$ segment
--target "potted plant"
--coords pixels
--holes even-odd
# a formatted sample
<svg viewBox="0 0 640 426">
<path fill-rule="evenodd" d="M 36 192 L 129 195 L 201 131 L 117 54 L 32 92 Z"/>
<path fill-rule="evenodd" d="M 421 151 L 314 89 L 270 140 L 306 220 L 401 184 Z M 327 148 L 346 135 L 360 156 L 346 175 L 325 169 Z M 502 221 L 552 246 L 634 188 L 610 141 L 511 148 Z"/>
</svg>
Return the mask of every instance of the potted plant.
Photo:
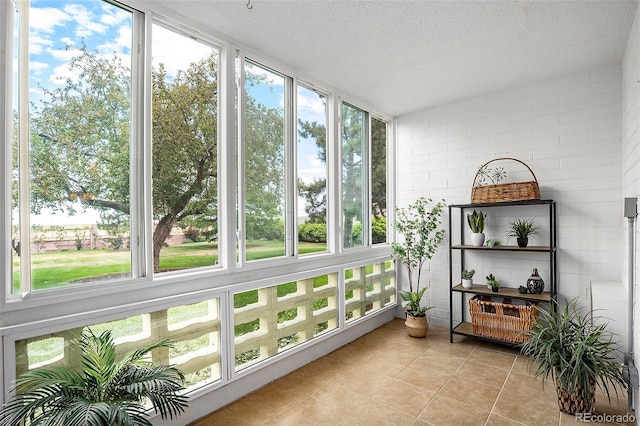
<svg viewBox="0 0 640 426">
<path fill-rule="evenodd" d="M 556 384 L 559 408 L 561 412 L 573 415 L 577 413 L 593 413 L 595 408 L 596 383 L 610 401 L 611 397 L 610 389 L 614 390 L 617 398 L 618 386 L 626 387 L 628 382 L 618 358 L 618 346 L 613 340 L 613 335 L 606 330 L 606 324 L 601 322 L 599 317 L 593 318 L 591 312 L 582 313 L 575 298 L 562 309 L 554 302 L 553 309 L 539 309 L 540 315 L 531 330 L 527 332 L 528 340 L 521 345 L 522 354 L 529 357 L 537 365 L 535 376 L 541 377 L 543 381 L 551 377 Z"/>
<path fill-rule="evenodd" d="M 486 277 L 487 283 L 487 287 L 491 289 L 493 291 L 497 293 L 500 285 L 499 280 L 498 282 L 496 278 L 492 273 L 487 276 Z"/>
<path fill-rule="evenodd" d="M 475 270 L 471 269 L 471 270 L 464 269 L 461 274 L 463 288 L 470 289 L 473 287 L 473 283 L 472 279 L 475 273 Z"/>
<path fill-rule="evenodd" d="M 533 219 L 525 219 L 517 218 L 512 222 L 510 222 L 510 228 L 506 235 L 508 237 L 507 240 L 514 237 L 517 239 L 517 243 L 519 247 L 525 247 L 528 245 L 528 241 L 529 237 L 534 235 L 538 232 L 539 227 L 535 225 Z"/>
<path fill-rule="evenodd" d="M 172 345 L 166 340 L 135 350 L 117 359 L 114 341 L 109 330 L 97 336 L 89 330 L 83 332 L 77 344 L 81 352 L 81 369 L 73 369 L 57 366 L 46 366 L 26 372 L 17 379 L 15 386 L 16 395 L 0 411 L 0 425 L 14 426 L 29 418 L 29 424 L 83 425 L 88 426 L 117 425 L 151 426 L 146 416 L 147 407 L 143 404 L 148 400 L 163 419 L 176 417 L 187 408 L 187 397 L 180 393 L 184 388 L 184 375 L 177 367 L 163 365 L 155 366 L 147 361 L 147 355 L 153 350 Z"/>
<path fill-rule="evenodd" d="M 472 232 L 471 239 L 473 246 L 483 246 L 485 239 L 484 231 L 486 218 L 486 214 L 483 212 L 474 210 L 472 214 L 467 214 L 467 221 Z"/>
<path fill-rule="evenodd" d="M 423 264 L 432 258 L 436 251 L 437 247 L 444 239 L 445 230 L 440 228 L 441 216 L 445 206 L 444 200 L 432 205 L 432 200 L 422 197 L 405 208 L 396 208 L 395 230 L 403 239 L 391 243 L 395 258 L 406 267 L 408 276 L 409 290 L 399 292 L 401 300 L 401 306 L 406 308 L 407 319 L 405 323 L 409 335 L 416 337 L 425 337 L 428 326 L 426 312 L 429 308 L 421 306 L 421 300 L 427 288 L 426 286 L 420 290 Z M 414 287 L 414 275 L 416 275 L 416 279 Z"/>
</svg>

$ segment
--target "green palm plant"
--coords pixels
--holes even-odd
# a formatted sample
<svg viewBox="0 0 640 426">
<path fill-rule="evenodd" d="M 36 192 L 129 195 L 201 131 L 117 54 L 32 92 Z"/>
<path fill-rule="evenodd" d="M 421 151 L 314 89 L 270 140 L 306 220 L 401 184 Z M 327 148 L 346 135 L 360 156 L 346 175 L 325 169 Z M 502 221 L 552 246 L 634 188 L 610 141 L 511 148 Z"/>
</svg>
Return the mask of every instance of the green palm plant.
<svg viewBox="0 0 640 426">
<path fill-rule="evenodd" d="M 150 426 L 144 403 L 148 399 L 163 419 L 176 417 L 187 408 L 187 397 L 179 393 L 184 389 L 184 375 L 180 369 L 167 365 L 153 366 L 146 355 L 157 348 L 170 347 L 171 343 L 166 340 L 129 352 L 120 360 L 116 359 L 115 345 L 109 329 L 97 336 L 90 329 L 83 332 L 78 344 L 81 351 L 82 368 L 78 371 L 58 366 L 43 367 L 22 374 L 15 382 L 16 396 L 0 410 L 0 426 L 16 426 L 25 421 L 31 426 L 43 425 L 60 426 Z"/>
</svg>

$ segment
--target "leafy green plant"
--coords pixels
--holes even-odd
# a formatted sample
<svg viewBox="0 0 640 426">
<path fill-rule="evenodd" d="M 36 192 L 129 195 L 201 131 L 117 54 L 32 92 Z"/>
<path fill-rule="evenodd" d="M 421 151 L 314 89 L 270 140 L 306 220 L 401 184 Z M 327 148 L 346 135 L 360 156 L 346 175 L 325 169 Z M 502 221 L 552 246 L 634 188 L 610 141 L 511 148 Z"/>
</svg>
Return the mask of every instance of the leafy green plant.
<svg viewBox="0 0 640 426">
<path fill-rule="evenodd" d="M 423 296 L 427 288 L 425 287 L 418 292 L 404 291 L 399 292 L 402 301 L 400 306 L 405 307 L 408 313 L 415 317 L 421 317 L 425 316 L 427 311 L 433 307 L 425 307 L 420 305 Z"/>
<path fill-rule="evenodd" d="M 117 361 L 115 345 L 109 329 L 97 336 L 90 330 L 83 332 L 77 344 L 82 352 L 81 361 L 82 369 L 78 370 L 57 366 L 42 367 L 25 373 L 16 380 L 16 396 L 0 410 L 0 426 L 15 426 L 28 419 L 29 425 L 106 426 L 117 425 L 150 426 L 151 422 L 147 418 L 144 403 L 148 399 L 163 419 L 176 417 L 187 408 L 187 397 L 178 393 L 184 389 L 184 375 L 178 368 L 166 365 L 154 366 L 146 359 L 149 353 L 158 348 L 171 347 L 171 343 L 166 340 L 132 351 Z"/>
<path fill-rule="evenodd" d="M 536 234 L 540 226 L 536 226 L 533 219 L 525 219 L 517 218 L 509 224 L 510 228 L 506 235 L 509 239 L 514 237 L 519 238 L 528 238 L 528 237 Z"/>
<path fill-rule="evenodd" d="M 493 287 L 499 287 L 500 285 L 499 281 L 497 280 L 495 276 L 492 273 L 487 276 L 486 275 L 487 284 L 488 286 Z"/>
<path fill-rule="evenodd" d="M 462 279 L 472 279 L 475 273 L 475 270 L 471 269 L 471 270 L 464 269 L 461 275 Z"/>
<path fill-rule="evenodd" d="M 401 235 L 404 239 L 392 243 L 392 249 L 397 260 L 407 268 L 409 284 L 409 291 L 399 291 L 402 307 L 409 307 L 408 312 L 415 316 L 425 316 L 428 308 L 420 308 L 420 301 L 427 287 L 420 290 L 420 286 L 423 266 L 426 261 L 431 259 L 435 253 L 439 244 L 444 240 L 445 231 L 441 226 L 441 216 L 445 206 L 444 199 L 432 205 L 432 200 L 421 197 L 407 207 L 396 209 L 396 220 L 394 224 L 397 233 Z M 414 273 L 417 273 L 416 285 L 414 291 Z"/>
<path fill-rule="evenodd" d="M 498 247 L 502 245 L 501 241 L 496 239 L 488 239 L 486 242 L 486 246 L 489 247 Z"/>
<path fill-rule="evenodd" d="M 467 221 L 472 232 L 475 233 L 481 233 L 484 231 L 486 218 L 486 213 L 479 211 L 474 210 L 472 214 L 467 214 Z"/>
<path fill-rule="evenodd" d="M 540 315 L 533 328 L 527 334 L 529 339 L 521 345 L 521 352 L 537 365 L 535 376 L 541 377 L 543 381 L 550 377 L 564 390 L 570 394 L 583 392 L 586 401 L 585 412 L 592 411 L 588 401 L 592 401 L 593 396 L 590 384 L 595 381 L 611 401 L 610 389 L 614 390 L 617 398 L 618 385 L 626 386 L 628 382 L 617 359 L 618 346 L 613 340 L 613 334 L 606 330 L 606 324 L 598 317 L 593 318 L 590 311 L 583 313 L 574 298 L 562 310 L 555 301 L 555 309 L 539 309 Z"/>
</svg>

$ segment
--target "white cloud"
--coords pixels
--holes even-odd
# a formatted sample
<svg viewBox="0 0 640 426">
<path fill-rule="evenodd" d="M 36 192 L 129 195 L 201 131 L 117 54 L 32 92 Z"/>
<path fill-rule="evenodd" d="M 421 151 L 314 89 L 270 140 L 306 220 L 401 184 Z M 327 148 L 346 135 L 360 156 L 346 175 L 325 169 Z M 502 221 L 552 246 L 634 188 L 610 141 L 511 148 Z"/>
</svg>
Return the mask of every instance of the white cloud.
<svg viewBox="0 0 640 426">
<path fill-rule="evenodd" d="M 154 25 L 153 30 L 152 55 L 154 64 L 163 63 L 166 71 L 169 76 L 175 76 L 178 70 L 185 70 L 189 64 L 196 62 L 209 55 L 213 51 L 212 47 L 167 29 L 159 25 Z"/>
<path fill-rule="evenodd" d="M 108 26 L 94 20 L 90 11 L 84 6 L 76 4 L 66 4 L 64 10 L 76 23 L 75 34 L 80 37 L 88 37 L 96 33 L 103 34 L 108 30 Z"/>
<path fill-rule="evenodd" d="M 41 74 L 43 70 L 45 70 L 49 68 L 49 64 L 44 62 L 34 61 L 30 61 L 29 63 L 29 67 L 30 71 L 36 74 Z"/>
<path fill-rule="evenodd" d="M 29 50 L 31 54 L 36 55 L 40 54 L 47 48 L 53 46 L 53 41 L 49 38 L 37 32 L 30 32 L 29 41 Z"/>
<path fill-rule="evenodd" d="M 97 47 L 97 50 L 106 54 L 111 54 L 114 52 L 117 54 L 125 54 L 129 57 L 131 52 L 132 36 L 131 28 L 127 26 L 123 26 L 117 29 L 117 35 L 114 40 L 110 40 L 103 44 Z"/>
<path fill-rule="evenodd" d="M 308 184 L 312 182 L 317 179 L 326 178 L 327 172 L 326 164 L 321 161 L 316 154 L 310 154 L 305 156 L 306 160 L 303 166 L 299 165 L 298 170 L 298 177 L 304 182 Z"/>
<path fill-rule="evenodd" d="M 63 11 L 57 8 L 47 8 L 49 7 L 42 8 L 32 7 L 29 12 L 30 16 L 30 26 L 31 30 L 40 31 L 47 33 L 53 33 L 56 26 L 65 26 L 65 23 L 72 19 L 69 15 Z"/>
<path fill-rule="evenodd" d="M 100 22 L 110 27 L 122 26 L 123 25 L 128 25 L 131 19 L 131 13 L 120 8 L 105 4 L 102 7 L 103 13 L 100 18 Z"/>
<path fill-rule="evenodd" d="M 72 70 L 69 69 L 68 64 L 65 63 L 54 68 L 49 76 L 49 81 L 55 85 L 60 86 L 65 84 L 68 78 L 73 81 L 77 81 L 79 77 L 80 70 L 76 69 Z"/>
<path fill-rule="evenodd" d="M 81 50 L 75 47 L 71 46 L 67 46 L 67 48 L 63 50 L 61 49 L 48 48 L 46 51 L 53 59 L 60 61 L 68 62 L 73 58 L 78 56 L 82 54 Z"/>
<path fill-rule="evenodd" d="M 326 104 L 316 93 L 307 89 L 298 90 L 297 101 L 298 117 L 304 121 L 315 121 L 319 123 L 326 123 Z"/>
</svg>

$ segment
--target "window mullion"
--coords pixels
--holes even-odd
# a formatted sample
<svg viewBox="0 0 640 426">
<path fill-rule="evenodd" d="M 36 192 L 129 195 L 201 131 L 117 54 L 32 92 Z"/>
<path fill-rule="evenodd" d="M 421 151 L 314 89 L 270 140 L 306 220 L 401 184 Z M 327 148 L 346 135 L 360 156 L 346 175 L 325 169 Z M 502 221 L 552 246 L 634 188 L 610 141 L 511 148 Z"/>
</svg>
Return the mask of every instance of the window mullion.
<svg viewBox="0 0 640 426">
<path fill-rule="evenodd" d="M 297 235 L 296 228 L 297 224 L 296 203 L 296 195 L 297 189 L 296 178 L 297 174 L 296 169 L 296 122 L 294 105 L 295 101 L 293 81 L 290 77 L 285 78 L 284 105 L 285 145 L 285 250 L 286 256 L 293 256 L 298 254 L 297 249 Z"/>
<path fill-rule="evenodd" d="M 238 53 L 237 81 L 238 93 L 238 114 L 237 163 L 237 196 L 238 200 L 236 232 L 237 256 L 237 261 L 239 267 L 246 263 L 246 199 L 245 183 L 246 179 L 245 156 L 245 144 L 246 110 L 245 65 L 246 61 L 243 53 Z"/>
<path fill-rule="evenodd" d="M 151 199 L 151 191 L 145 189 L 144 183 L 146 178 L 150 180 L 151 172 L 150 161 L 146 161 L 150 156 L 150 149 L 144 149 L 149 146 L 150 135 L 145 129 L 150 120 L 149 108 L 145 109 L 145 81 L 146 75 L 143 71 L 150 60 L 150 56 L 144 53 L 149 51 L 144 46 L 145 19 L 142 14 L 134 11 L 133 20 L 132 43 L 132 91 L 131 95 L 132 113 L 130 140 L 131 151 L 130 158 L 130 174 L 131 178 L 130 187 L 130 223 L 131 271 L 132 277 L 139 277 L 153 272 L 152 255 L 146 256 L 146 241 L 143 237 L 146 223 L 144 214 L 145 208 L 144 202 Z M 145 194 L 149 194 L 148 198 Z"/>
<path fill-rule="evenodd" d="M 19 97 L 18 101 L 19 115 L 19 210 L 20 235 L 20 293 L 24 299 L 31 291 L 31 267 L 30 222 L 30 185 L 29 172 L 30 168 L 29 147 L 29 5 L 30 1 L 19 2 L 20 31 L 19 62 L 18 67 L 19 71 L 18 86 Z"/>
</svg>

